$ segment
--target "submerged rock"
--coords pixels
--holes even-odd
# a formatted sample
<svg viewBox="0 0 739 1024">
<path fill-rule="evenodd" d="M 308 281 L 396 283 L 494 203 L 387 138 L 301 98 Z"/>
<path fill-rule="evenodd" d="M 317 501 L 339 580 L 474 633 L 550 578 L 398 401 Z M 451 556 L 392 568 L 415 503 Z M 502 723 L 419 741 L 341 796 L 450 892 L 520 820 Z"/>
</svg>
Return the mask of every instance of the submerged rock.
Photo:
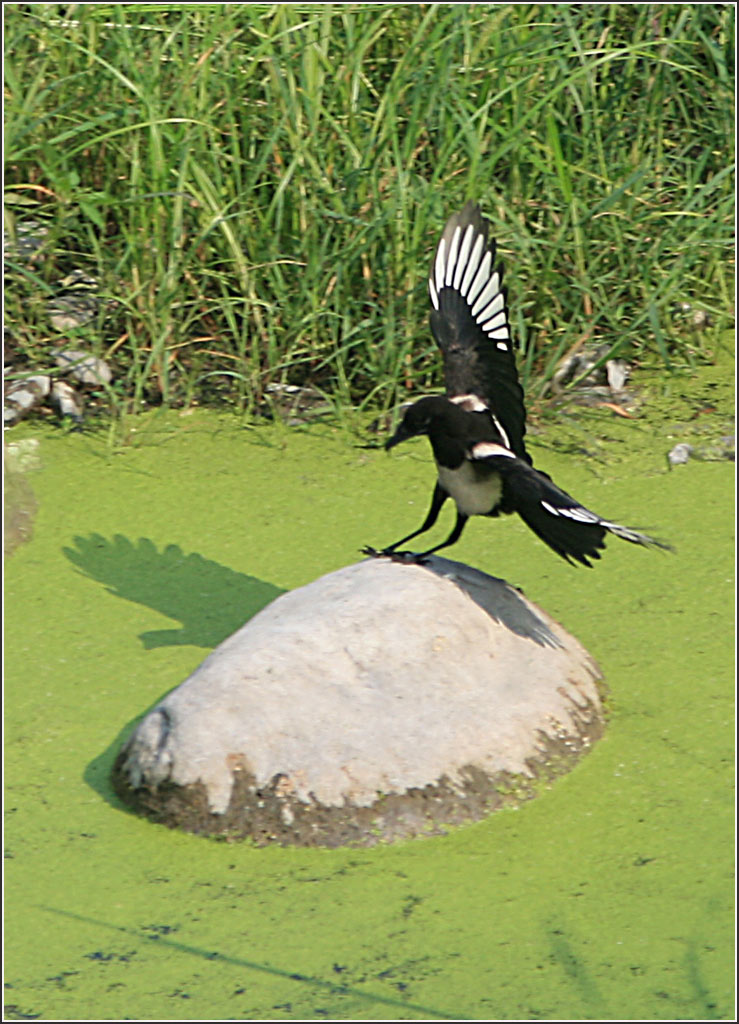
<svg viewBox="0 0 739 1024">
<path fill-rule="evenodd" d="M 556 623 L 509 584 L 457 562 L 432 556 L 424 566 L 401 564 L 384 559 L 369 560 L 344 568 L 276 599 L 216 649 L 191 676 L 149 712 L 124 745 L 112 769 L 115 789 L 128 804 L 157 821 L 193 832 L 253 838 L 260 844 L 363 845 L 442 830 L 443 825 L 479 819 L 498 807 L 534 794 L 536 782 L 567 771 L 603 730 L 598 669 L 586 651 Z"/>
<path fill-rule="evenodd" d="M 39 467 L 38 440 L 28 439 L 5 446 L 4 471 L 4 553 L 7 558 L 23 543 L 31 538 L 33 530 L 33 523 L 37 510 L 36 498 L 27 477 L 28 471 Z"/>
</svg>

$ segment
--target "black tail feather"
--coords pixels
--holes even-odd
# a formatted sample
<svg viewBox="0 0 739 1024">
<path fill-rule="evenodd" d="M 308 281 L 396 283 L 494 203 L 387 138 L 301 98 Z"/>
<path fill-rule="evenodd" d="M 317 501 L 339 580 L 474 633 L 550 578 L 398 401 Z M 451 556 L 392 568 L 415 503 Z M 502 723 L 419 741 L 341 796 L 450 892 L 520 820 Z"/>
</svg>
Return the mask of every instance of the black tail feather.
<svg viewBox="0 0 739 1024">
<path fill-rule="evenodd" d="M 585 524 L 551 514 L 539 505 L 534 505 L 530 507 L 518 509 L 519 514 L 530 529 L 555 552 L 571 564 L 577 562 L 589 567 L 593 566 L 591 560 L 601 559 L 601 552 L 605 547 L 606 528 L 595 524 Z"/>
<path fill-rule="evenodd" d="M 634 544 L 671 550 L 669 545 L 635 529 L 604 519 L 583 506 L 555 485 L 548 476 L 528 466 L 519 459 L 500 458 L 495 460 L 504 477 L 504 510 L 518 513 L 534 533 L 559 555 L 571 563 L 577 562 L 591 567 L 591 560 L 599 560 L 608 533 Z"/>
</svg>

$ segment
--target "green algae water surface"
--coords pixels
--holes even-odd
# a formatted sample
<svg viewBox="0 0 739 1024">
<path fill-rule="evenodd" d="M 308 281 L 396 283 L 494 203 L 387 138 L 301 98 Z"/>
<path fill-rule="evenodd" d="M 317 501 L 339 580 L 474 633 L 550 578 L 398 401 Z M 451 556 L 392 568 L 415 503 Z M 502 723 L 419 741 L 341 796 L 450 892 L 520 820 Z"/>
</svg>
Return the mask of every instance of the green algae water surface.
<svg viewBox="0 0 739 1024">
<path fill-rule="evenodd" d="M 32 424 L 16 428 L 18 438 L 37 438 L 40 466 L 28 479 L 38 505 L 33 535 L 6 564 L 6 1019 L 723 1019 L 733 1014 L 732 824 L 733 468 L 726 462 L 691 462 L 668 473 L 663 456 L 670 442 L 588 467 L 532 442 L 535 459 L 582 502 L 620 521 L 652 529 L 677 547 L 674 557 L 610 540 L 603 562 L 592 570 L 571 568 L 546 549 L 517 519 L 472 521 L 452 556 L 509 580 L 558 618 L 598 659 L 612 695 L 607 735 L 573 772 L 524 805 L 444 836 L 366 850 L 263 849 L 172 832 L 129 814 L 112 793 L 108 775 L 121 741 L 141 715 L 199 664 L 211 649 L 275 596 L 358 559 L 362 544 L 383 544 L 421 521 L 434 477 L 428 452 L 420 442 L 395 458 L 355 447 L 346 435 L 326 428 L 246 430 L 232 417 L 202 413 L 142 416 L 127 445 L 113 453 L 96 436 L 70 435 Z"/>
</svg>

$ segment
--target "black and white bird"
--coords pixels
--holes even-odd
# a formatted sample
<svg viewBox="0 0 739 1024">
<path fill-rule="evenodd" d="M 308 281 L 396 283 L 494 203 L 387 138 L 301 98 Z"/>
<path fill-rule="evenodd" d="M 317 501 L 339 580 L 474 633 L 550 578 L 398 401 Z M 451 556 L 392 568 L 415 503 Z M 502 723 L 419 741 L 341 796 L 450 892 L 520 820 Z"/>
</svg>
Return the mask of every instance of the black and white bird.
<svg viewBox="0 0 739 1024">
<path fill-rule="evenodd" d="M 519 382 L 511 340 L 502 267 L 496 264 L 496 243 L 488 237 L 489 225 L 477 205 L 469 201 L 461 212 L 449 217 L 432 262 L 429 283 L 431 304 L 430 327 L 443 355 L 446 395 L 421 398 L 407 409 L 397 430 L 385 445 L 387 450 L 412 437 L 426 433 L 432 446 L 438 475 L 428 516 L 418 529 L 381 550 L 364 548 L 366 554 L 416 562 L 458 541 L 470 516 L 518 513 L 533 532 L 566 561 L 591 566 L 590 559 L 598 559 L 608 533 L 637 545 L 669 548 L 659 540 L 596 515 L 554 484 L 549 476 L 534 468 L 524 442 L 526 428 L 523 392 Z M 444 504 L 451 496 L 457 509 L 456 524 L 446 540 L 420 553 L 400 552 L 399 547 L 433 527 Z"/>
</svg>

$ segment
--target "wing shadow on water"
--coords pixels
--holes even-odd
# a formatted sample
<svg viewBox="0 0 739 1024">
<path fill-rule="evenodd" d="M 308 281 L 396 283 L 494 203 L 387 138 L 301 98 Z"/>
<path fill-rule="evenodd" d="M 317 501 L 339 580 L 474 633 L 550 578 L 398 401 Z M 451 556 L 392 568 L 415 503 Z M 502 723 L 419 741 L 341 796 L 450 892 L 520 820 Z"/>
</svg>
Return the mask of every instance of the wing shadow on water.
<svg viewBox="0 0 739 1024">
<path fill-rule="evenodd" d="M 194 645 L 211 651 L 284 591 L 280 588 L 254 577 L 235 571 L 195 553 L 185 554 L 179 546 L 172 544 L 160 550 L 150 539 L 142 538 L 135 542 L 119 533 L 110 539 L 97 534 L 74 537 L 73 546 L 62 549 L 67 558 L 85 576 L 104 585 L 110 594 L 148 607 L 182 624 L 180 628 L 146 631 L 139 636 L 146 650 L 170 646 Z M 89 763 L 84 773 L 85 781 L 109 803 L 122 810 L 129 811 L 114 793 L 110 783 L 110 770 L 123 741 L 135 726 L 162 699 L 160 694 L 150 706 L 121 728 L 113 742 Z"/>
<path fill-rule="evenodd" d="M 185 554 L 179 546 L 172 544 L 160 550 L 146 537 L 135 542 L 117 533 L 111 540 L 96 533 L 85 537 L 75 536 L 73 547 L 64 547 L 64 554 L 84 575 L 105 585 L 108 592 L 124 599 L 147 606 L 183 624 L 180 629 L 152 630 L 139 635 L 146 650 L 167 646 L 193 645 L 211 650 L 284 591 L 272 584 L 233 570 L 196 553 Z"/>
</svg>

